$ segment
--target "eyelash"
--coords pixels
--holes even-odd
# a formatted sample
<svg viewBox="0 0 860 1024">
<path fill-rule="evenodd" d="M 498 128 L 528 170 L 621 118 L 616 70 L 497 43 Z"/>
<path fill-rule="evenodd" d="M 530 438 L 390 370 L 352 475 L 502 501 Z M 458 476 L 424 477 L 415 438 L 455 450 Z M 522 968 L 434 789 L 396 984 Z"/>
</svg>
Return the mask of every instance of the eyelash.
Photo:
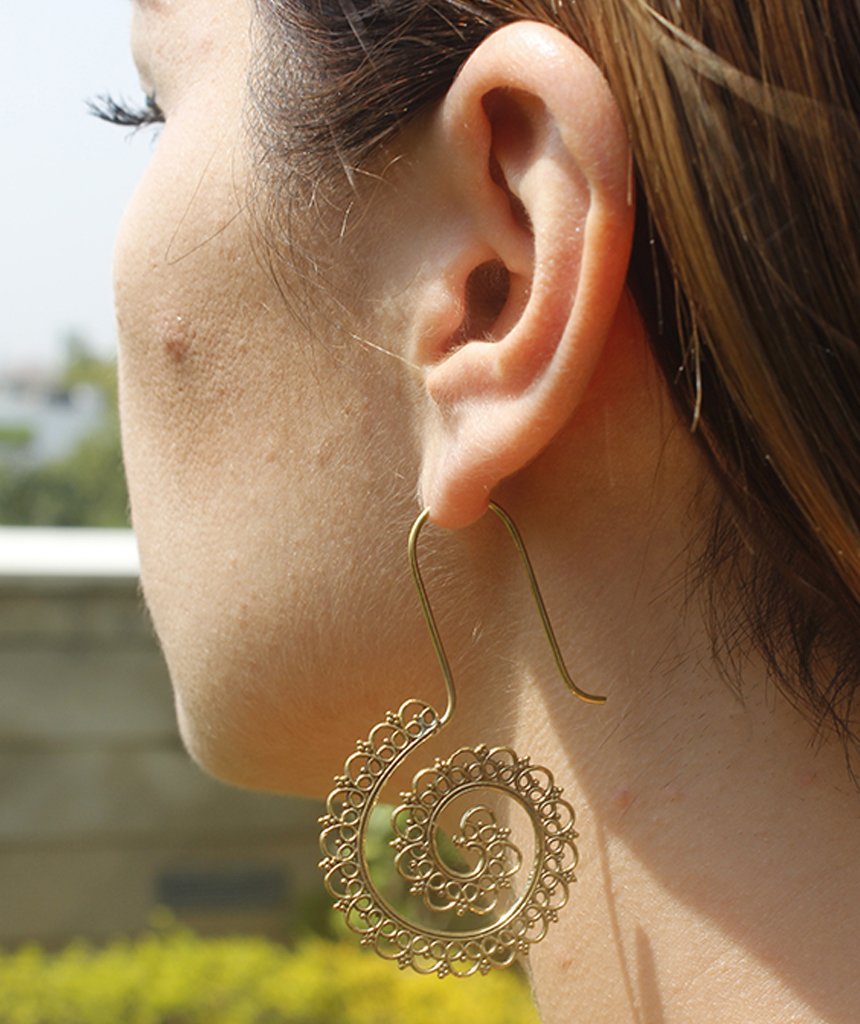
<svg viewBox="0 0 860 1024">
<path fill-rule="evenodd" d="M 153 95 L 146 96 L 143 105 L 135 107 L 122 100 L 118 100 L 108 95 L 104 95 L 88 101 L 89 111 L 96 117 L 111 124 L 136 130 L 148 126 L 164 124 L 165 116 Z"/>
</svg>

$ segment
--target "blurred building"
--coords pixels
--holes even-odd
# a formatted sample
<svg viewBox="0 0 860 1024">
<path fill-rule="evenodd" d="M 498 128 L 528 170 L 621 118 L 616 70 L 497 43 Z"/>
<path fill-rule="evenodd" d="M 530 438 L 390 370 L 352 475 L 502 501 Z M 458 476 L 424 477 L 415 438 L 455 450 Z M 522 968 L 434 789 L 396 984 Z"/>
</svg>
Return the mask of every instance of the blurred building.
<svg viewBox="0 0 860 1024">
<path fill-rule="evenodd" d="M 21 371 L 0 376 L 0 459 L 21 468 L 30 468 L 62 458 L 72 452 L 80 442 L 103 422 L 107 411 L 105 397 L 95 386 L 84 384 L 65 388 L 45 372 Z"/>
<path fill-rule="evenodd" d="M 165 906 L 203 932 L 253 931 L 277 936 L 285 932 L 297 905 L 318 893 L 316 804 L 231 789 L 210 779 L 191 763 L 177 738 L 170 684 L 138 592 L 136 549 L 131 532 L 115 530 L 46 530 L 1 528 L 0 533 L 0 945 L 34 939 L 54 945 L 78 934 L 98 938 L 142 930 L 155 906 Z"/>
</svg>

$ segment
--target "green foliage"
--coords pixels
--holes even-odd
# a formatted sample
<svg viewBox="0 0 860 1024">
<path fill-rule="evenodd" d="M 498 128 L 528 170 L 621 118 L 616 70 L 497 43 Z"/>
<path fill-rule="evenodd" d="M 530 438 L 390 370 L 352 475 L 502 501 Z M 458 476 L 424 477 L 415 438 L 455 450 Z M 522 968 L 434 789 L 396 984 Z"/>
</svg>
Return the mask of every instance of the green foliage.
<svg viewBox="0 0 860 1024">
<path fill-rule="evenodd" d="M 52 955 L 32 945 L 11 953 L 0 953 L 0 1020 L 5 1024 L 436 1024 L 440 1021 L 466 1021 L 470 1024 L 540 1024 L 521 976 L 501 972 L 482 978 L 437 980 L 401 970 L 352 944 L 306 939 L 293 952 L 261 938 L 204 939 L 174 927 L 152 933 L 135 942 L 117 942 L 100 950 L 78 942 Z"/>
<path fill-rule="evenodd" d="M 12 525 L 92 527 L 124 527 L 128 525 L 128 500 L 122 464 L 117 407 L 116 365 L 114 361 L 93 354 L 82 339 L 72 335 L 67 341 L 67 357 L 59 382 L 64 387 L 88 385 L 97 389 L 104 398 L 107 412 L 102 423 L 65 458 L 33 468 L 22 469 L 12 465 L 0 466 L 0 523 Z"/>
<path fill-rule="evenodd" d="M 33 469 L 23 471 L 8 467 L 0 467 L 0 522 L 32 526 L 123 527 L 128 525 L 127 510 L 128 501 L 123 473 L 118 431 L 108 424 L 83 440 L 68 457 Z"/>
<path fill-rule="evenodd" d="M 31 442 L 33 435 L 33 431 L 28 427 L 24 425 L 0 425 L 0 447 L 13 450 L 22 448 Z"/>
<path fill-rule="evenodd" d="M 115 414 L 116 409 L 117 389 L 116 365 L 114 359 L 105 359 L 92 352 L 86 340 L 73 332 L 66 339 L 66 360 L 60 376 L 60 383 L 67 388 L 83 385 L 94 386 L 107 400 L 107 407 Z"/>
</svg>

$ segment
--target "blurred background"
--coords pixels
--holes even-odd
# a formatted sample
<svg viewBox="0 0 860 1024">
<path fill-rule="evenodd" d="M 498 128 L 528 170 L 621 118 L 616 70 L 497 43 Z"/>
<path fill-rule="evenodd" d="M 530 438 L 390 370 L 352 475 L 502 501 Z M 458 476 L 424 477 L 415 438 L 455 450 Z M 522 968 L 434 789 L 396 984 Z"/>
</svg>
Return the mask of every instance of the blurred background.
<svg viewBox="0 0 860 1024">
<path fill-rule="evenodd" d="M 139 593 L 137 552 L 128 521 L 118 428 L 110 264 L 117 223 L 154 144 L 153 134 L 132 135 L 89 116 L 86 100 L 107 93 L 140 102 L 140 92 L 126 44 L 131 10 L 127 0 L 0 5 L 0 74 L 2 78 L 0 189 L 0 282 L 3 316 L 0 320 L 0 1023 L 5 1024 L 197 1024 L 420 1024 L 444 1018 L 467 1018 L 474 1024 L 536 1022 L 522 978 L 505 975 L 465 984 L 404 975 L 344 942 L 327 905 L 317 867 L 318 804 L 233 790 L 204 776 L 185 755 L 177 734 L 168 677 Z"/>
<path fill-rule="evenodd" d="M 4 4 L 0 10 L 0 67 L 3 71 L 0 262 L 3 313 L 0 340 L 0 943 L 9 946 L 35 940 L 53 949 L 78 936 L 99 940 L 144 930 L 155 907 L 165 908 L 203 934 L 243 930 L 284 939 L 293 931 L 298 906 L 317 892 L 315 805 L 233 791 L 207 778 L 187 760 L 176 735 L 169 682 L 139 596 L 136 549 L 128 525 L 116 410 L 115 351 L 110 268 L 113 239 L 120 217 L 154 143 L 154 135 L 113 128 L 88 115 L 86 101 L 107 92 L 139 102 L 140 92 L 127 45 L 131 4 L 117 0 L 86 0 L 71 4 L 55 2 L 48 5 Z"/>
<path fill-rule="evenodd" d="M 76 4 L 29 5 L 5 4 L 0 9 L 0 66 L 3 82 L 0 128 L 4 142 L 0 173 L 0 284 L 4 316 L 0 325 L 0 522 L 19 525 L 126 526 L 122 473 L 116 473 L 117 454 L 113 364 L 115 349 L 110 273 L 112 242 L 123 209 L 145 165 L 153 139 L 125 137 L 87 114 L 86 99 L 109 91 L 137 99 L 139 91 L 127 44 L 130 4 L 114 0 L 85 0 Z"/>
</svg>

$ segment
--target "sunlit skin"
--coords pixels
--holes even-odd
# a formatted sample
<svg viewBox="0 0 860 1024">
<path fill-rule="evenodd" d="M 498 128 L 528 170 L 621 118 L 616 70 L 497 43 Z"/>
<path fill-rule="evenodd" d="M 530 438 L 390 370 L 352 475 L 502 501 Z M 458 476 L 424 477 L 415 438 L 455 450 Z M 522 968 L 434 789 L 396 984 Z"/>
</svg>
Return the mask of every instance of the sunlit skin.
<svg viewBox="0 0 860 1024">
<path fill-rule="evenodd" d="M 133 48 L 143 85 L 167 117 L 148 169 L 121 227 L 115 265 L 124 447 L 146 596 L 169 664 L 184 742 L 203 768 L 240 785 L 322 796 L 355 744 L 384 713 L 414 695 L 442 705 L 442 685 L 407 573 L 405 534 L 424 503 L 445 530 L 429 528 L 424 553 L 428 582 L 458 682 L 459 712 L 428 760 L 463 743 L 509 744 L 551 768 L 577 810 L 582 862 L 570 907 L 530 961 L 544 1022 L 845 1022 L 856 1016 L 858 803 L 835 744 L 810 745 L 810 727 L 767 687 L 754 655 L 745 664 L 743 704 L 718 675 L 696 597 L 685 601 L 684 572 L 710 508 L 714 488 L 694 441 L 671 410 L 624 283 L 632 222 L 625 132 L 602 78 L 582 52 L 552 29 L 522 23 L 500 31 L 477 50 L 443 102 L 380 159 L 381 177 L 340 249 L 335 228 L 312 210 L 294 229 L 336 260 L 325 282 L 311 281 L 285 255 L 277 284 L 261 253 L 253 148 L 246 126 L 250 11 L 244 0 L 176 0 L 135 7 Z M 558 679 L 512 550 L 497 523 L 482 515 L 490 495 L 510 510 L 526 538 L 567 660 L 580 687 L 610 698 L 603 708 L 576 703 Z M 480 338 L 458 336 L 470 302 L 493 305 L 468 291 L 469 275 L 492 260 L 507 268 L 509 291 L 496 320 Z M 525 224 L 488 170 L 491 154 L 529 216 Z"/>
</svg>

